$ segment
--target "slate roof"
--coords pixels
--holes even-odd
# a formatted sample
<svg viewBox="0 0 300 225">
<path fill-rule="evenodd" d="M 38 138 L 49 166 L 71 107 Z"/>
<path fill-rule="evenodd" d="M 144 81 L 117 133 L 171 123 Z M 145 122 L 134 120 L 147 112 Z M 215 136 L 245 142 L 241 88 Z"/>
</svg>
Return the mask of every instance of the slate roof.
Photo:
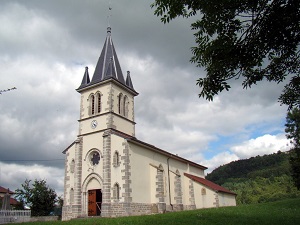
<svg viewBox="0 0 300 225">
<path fill-rule="evenodd" d="M 107 29 L 107 34 L 105 42 L 101 53 L 99 58 L 91 81 L 89 76 L 88 69 L 86 66 L 85 71 L 82 81 L 82 82 L 77 91 L 79 91 L 82 89 L 93 85 L 109 79 L 112 79 L 127 87 L 133 91 L 137 94 L 134 89 L 132 83 L 130 76 L 131 75 L 127 72 L 126 82 L 125 80 L 121 69 L 121 68 L 116 52 L 114 46 L 111 36 L 111 29 L 109 26 Z"/>
<path fill-rule="evenodd" d="M 205 170 L 208 168 L 206 167 L 201 165 L 186 159 L 179 156 L 171 153 L 169 152 L 156 147 L 157 146 L 152 145 L 137 139 L 133 137 L 133 138 L 128 139 L 129 142 L 144 146 L 153 151 L 158 152 L 161 154 L 179 161 L 189 164 L 201 169 Z"/>
<path fill-rule="evenodd" d="M 128 142 L 143 146 L 144 147 L 148 148 L 149 150 L 154 151 L 166 156 L 177 160 L 183 162 L 187 163 L 201 169 L 205 170 L 208 168 L 206 167 L 201 165 L 176 155 L 169 152 L 156 147 L 156 146 L 150 144 L 142 141 L 138 139 L 137 138 L 127 134 L 114 129 L 110 129 L 111 133 L 119 136 L 125 139 L 127 139 Z"/>
<path fill-rule="evenodd" d="M 201 184 L 218 192 L 221 192 L 234 195 L 238 195 L 236 193 L 232 192 L 229 190 L 223 187 L 208 180 L 204 178 L 203 178 L 193 175 L 186 173 L 184 173 L 185 176 Z"/>
</svg>

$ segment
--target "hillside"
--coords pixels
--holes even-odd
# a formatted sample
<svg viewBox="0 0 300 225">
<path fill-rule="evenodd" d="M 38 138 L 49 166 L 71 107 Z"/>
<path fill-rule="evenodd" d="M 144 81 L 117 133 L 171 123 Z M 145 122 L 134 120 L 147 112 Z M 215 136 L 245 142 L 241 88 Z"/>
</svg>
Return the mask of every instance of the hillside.
<svg viewBox="0 0 300 225">
<path fill-rule="evenodd" d="M 299 224 L 300 218 L 300 198 L 262 204 L 245 205 L 234 207 L 225 207 L 205 209 L 194 210 L 152 215 L 111 218 L 103 218 L 99 217 L 75 219 L 70 221 L 55 221 L 47 222 L 25 223 L 19 223 L 19 225 L 39 224 L 46 225 L 109 225 L 141 225 L 139 224 L 148 225 L 183 225 L 181 224 L 222 225 L 226 224 L 235 225 L 241 225 L 239 224 L 248 225 L 292 225 Z"/>
<path fill-rule="evenodd" d="M 282 152 L 278 151 L 277 153 L 261 156 L 252 157 L 252 158 L 235 161 L 219 167 L 206 176 L 206 178 L 225 187 L 238 194 L 237 199 L 237 203 L 239 204 L 260 203 L 273 201 L 285 198 L 291 198 L 300 196 L 300 192 L 294 187 L 290 173 L 289 152 Z"/>
</svg>

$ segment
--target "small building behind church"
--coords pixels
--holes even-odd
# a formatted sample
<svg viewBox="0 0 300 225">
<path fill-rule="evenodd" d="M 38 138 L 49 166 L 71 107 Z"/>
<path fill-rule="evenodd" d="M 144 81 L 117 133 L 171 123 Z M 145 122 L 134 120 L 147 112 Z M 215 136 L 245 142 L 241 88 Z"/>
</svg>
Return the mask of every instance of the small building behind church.
<svg viewBox="0 0 300 225">
<path fill-rule="evenodd" d="M 159 148 L 136 138 L 135 129 L 135 111 L 134 98 L 139 94 L 134 88 L 129 71 L 124 78 L 111 37 L 111 28 L 108 26 L 106 39 L 91 80 L 86 66 L 81 85 L 76 90 L 81 94 L 80 107 L 79 130 L 77 138 L 72 144 L 63 151 L 65 159 L 64 203 L 62 215 L 62 220 L 69 220 L 73 218 L 92 216 L 111 217 L 152 214 L 157 213 L 215 207 L 236 206 L 236 194 L 224 188 L 205 179 L 204 171 L 208 168 Z"/>
<path fill-rule="evenodd" d="M 1 186 L 0 187 L 0 210 L 2 207 L 3 201 L 6 194 L 9 194 L 10 196 L 9 200 L 10 206 L 11 208 L 15 208 L 19 203 L 16 199 L 12 197 L 15 193 L 10 190 L 5 188 Z"/>
</svg>

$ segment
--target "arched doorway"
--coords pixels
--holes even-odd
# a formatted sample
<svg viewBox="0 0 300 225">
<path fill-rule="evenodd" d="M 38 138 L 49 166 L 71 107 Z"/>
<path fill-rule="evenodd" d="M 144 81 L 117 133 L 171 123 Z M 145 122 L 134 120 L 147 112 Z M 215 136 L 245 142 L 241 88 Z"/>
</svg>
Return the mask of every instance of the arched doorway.
<svg viewBox="0 0 300 225">
<path fill-rule="evenodd" d="M 83 183 L 82 187 L 83 195 L 83 212 L 87 214 L 84 215 L 91 216 L 97 216 L 101 215 L 102 194 L 103 180 L 102 178 L 99 174 L 95 173 L 90 173 L 86 178 Z"/>
<path fill-rule="evenodd" d="M 102 193 L 101 189 L 96 189 L 92 190 L 88 190 L 88 216 L 100 216 L 101 214 L 102 195 Z"/>
</svg>

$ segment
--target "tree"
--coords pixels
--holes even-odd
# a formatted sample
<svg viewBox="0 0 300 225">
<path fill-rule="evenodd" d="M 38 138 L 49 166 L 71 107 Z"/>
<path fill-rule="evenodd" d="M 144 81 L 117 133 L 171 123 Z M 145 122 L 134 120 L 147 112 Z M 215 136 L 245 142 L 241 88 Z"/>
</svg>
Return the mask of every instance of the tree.
<svg viewBox="0 0 300 225">
<path fill-rule="evenodd" d="M 290 163 L 291 165 L 292 171 L 292 175 L 295 185 L 299 191 L 300 187 L 300 109 L 298 108 L 294 108 L 289 112 L 288 113 L 286 119 L 286 127 L 285 131 L 287 134 L 287 138 L 291 140 L 291 144 L 292 143 L 294 148 L 291 151 Z"/>
<path fill-rule="evenodd" d="M 299 49 L 300 33 L 300 19 L 299 0 L 205 0 L 154 0 L 156 1 L 150 6 L 156 8 L 154 14 L 161 17 L 162 22 L 167 23 L 179 16 L 186 18 L 197 16 L 195 22 L 191 24 L 191 28 L 195 30 L 194 37 L 195 35 L 196 46 L 191 48 L 193 55 L 190 61 L 200 67 L 204 67 L 207 73 L 205 78 L 198 78 L 197 83 L 201 89 L 199 97 L 203 97 L 209 100 L 213 100 L 213 97 L 224 90 L 229 90 L 230 86 L 229 81 L 233 79 L 242 79 L 242 84 L 243 88 L 248 88 L 260 81 L 265 80 L 279 83 L 285 80 L 288 76 L 292 76 L 290 82 L 285 88 L 285 93 L 283 93 L 279 100 L 283 104 L 287 104 L 290 109 L 296 106 L 300 107 L 299 96 L 300 91 L 296 92 L 293 88 L 299 88 L 299 82 L 300 60 Z"/>
<path fill-rule="evenodd" d="M 23 185 L 22 183 L 22 189 L 17 189 L 16 192 L 16 196 L 19 201 L 22 202 L 30 207 L 32 216 L 48 216 L 55 206 L 57 195 L 55 191 L 47 185 L 45 180 L 35 180 L 32 185 L 30 184 L 31 180 L 26 179 L 24 183 Z"/>
</svg>

